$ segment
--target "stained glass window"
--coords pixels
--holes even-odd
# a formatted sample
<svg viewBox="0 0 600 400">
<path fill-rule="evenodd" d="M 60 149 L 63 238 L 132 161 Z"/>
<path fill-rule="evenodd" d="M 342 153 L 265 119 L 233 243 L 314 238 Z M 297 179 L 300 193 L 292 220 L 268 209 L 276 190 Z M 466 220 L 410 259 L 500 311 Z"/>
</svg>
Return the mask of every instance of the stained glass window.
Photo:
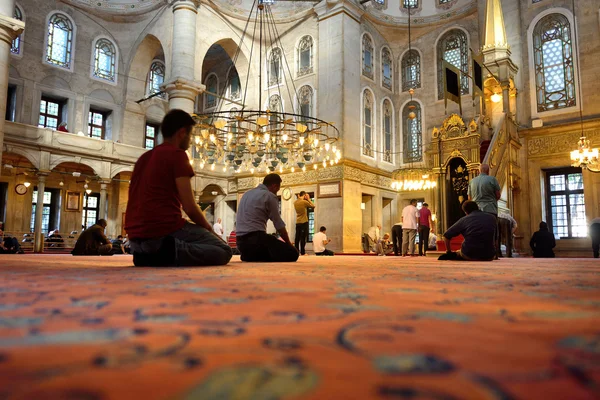
<svg viewBox="0 0 600 400">
<path fill-rule="evenodd" d="M 392 90 L 392 58 L 390 50 L 387 48 L 382 49 L 382 85 L 386 88 Z"/>
<path fill-rule="evenodd" d="M 586 222 L 584 193 L 583 176 L 580 168 L 566 168 L 568 169 L 549 171 L 547 173 L 547 187 L 548 191 L 547 200 L 547 216 L 554 234 L 558 238 L 563 238 L 586 237 L 588 232 Z"/>
<path fill-rule="evenodd" d="M 412 8 L 410 9 L 417 8 L 419 5 L 419 0 L 402 0 L 402 6 L 405 8 Z"/>
<path fill-rule="evenodd" d="M 364 33 L 362 41 L 362 74 L 372 79 L 373 79 L 373 44 L 371 39 L 369 35 L 365 34 Z"/>
<path fill-rule="evenodd" d="M 57 12 L 50 17 L 48 27 L 48 38 L 46 52 L 46 58 L 47 62 L 61 67 L 67 68 L 71 68 L 71 59 L 73 40 L 73 26 L 68 17 Z"/>
<path fill-rule="evenodd" d="M 12 42 L 11 48 L 11 52 L 14 54 L 20 54 L 21 52 L 21 35 L 18 35 Z M 23 15 L 22 12 L 18 6 L 15 6 L 14 13 L 14 18 L 20 21 L 24 20 L 23 19 Z"/>
<path fill-rule="evenodd" d="M 461 30 L 455 29 L 448 32 L 439 40 L 437 50 L 438 89 L 438 99 L 443 99 L 444 92 L 443 88 L 442 65 L 443 60 L 453 65 L 463 72 L 461 75 L 461 92 L 463 95 L 469 93 L 469 77 L 468 79 L 469 69 L 468 43 L 466 34 Z"/>
<path fill-rule="evenodd" d="M 387 9 L 387 0 L 373 0 L 371 3 L 374 8 L 379 10 L 383 10 Z"/>
<path fill-rule="evenodd" d="M 148 76 L 147 87 L 147 91 L 149 95 L 161 92 L 160 86 L 163 84 L 165 76 L 165 66 L 162 62 L 157 60 L 152 62 Z M 164 98 L 164 92 L 159 96 Z"/>
<path fill-rule="evenodd" d="M 403 131 L 403 161 L 406 163 L 422 161 L 422 123 L 421 108 L 419 103 L 415 101 L 408 102 L 402 111 Z M 414 117 L 412 118 L 414 112 Z"/>
<path fill-rule="evenodd" d="M 39 117 L 38 126 L 41 127 L 51 128 L 56 130 L 58 126 L 62 120 L 62 108 L 63 104 L 60 102 L 50 98 L 42 97 L 40 103 L 40 110 Z"/>
<path fill-rule="evenodd" d="M 241 99 L 241 87 L 240 80 L 239 76 L 235 67 L 231 67 L 229 71 L 228 82 L 229 86 L 228 91 L 229 89 L 229 98 L 233 100 Z"/>
<path fill-rule="evenodd" d="M 301 76 L 309 74 L 313 72 L 313 40 L 311 36 L 307 35 L 300 40 L 298 48 L 298 76 Z"/>
<path fill-rule="evenodd" d="M 158 133 L 159 131 L 159 126 L 155 124 L 147 123 L 146 122 L 145 131 L 145 137 L 144 148 L 148 149 L 152 149 L 156 146 Z"/>
<path fill-rule="evenodd" d="M 537 108 L 538 112 L 549 111 L 569 107 L 576 106 L 575 82 L 573 52 L 571 37 L 571 28 L 568 20 L 563 14 L 550 14 L 541 19 L 536 25 L 533 32 L 533 43 Z"/>
<path fill-rule="evenodd" d="M 402 58 L 401 64 L 402 72 L 402 91 L 407 91 L 411 88 L 415 89 L 421 87 L 420 55 L 417 50 L 411 50 L 406 52 Z"/>
<path fill-rule="evenodd" d="M 206 80 L 205 84 L 206 90 L 204 101 L 204 109 L 208 109 L 216 107 L 217 103 L 217 99 L 216 94 L 218 90 L 218 80 L 216 74 L 210 74 Z"/>
<path fill-rule="evenodd" d="M 298 93 L 299 107 L 299 113 L 303 116 L 309 117 L 313 116 L 313 91 L 312 87 L 308 85 L 305 85 L 300 88 Z"/>
<path fill-rule="evenodd" d="M 106 113 L 94 110 L 90 110 L 88 116 L 88 136 L 94 138 L 102 139 L 104 138 L 106 118 Z"/>
<path fill-rule="evenodd" d="M 116 76 L 115 72 L 116 54 L 116 47 L 110 40 L 103 38 L 96 40 L 94 55 L 93 76 L 113 82 L 115 82 Z"/>
<path fill-rule="evenodd" d="M 281 61 L 282 55 L 280 48 L 276 48 L 271 51 L 269 62 L 269 66 L 268 73 L 269 71 L 268 81 L 268 85 L 272 86 L 280 84 L 282 81 L 282 59 Z"/>
<path fill-rule="evenodd" d="M 384 151 L 383 160 L 387 162 L 392 162 L 392 116 L 393 114 L 392 105 L 390 101 L 386 99 L 383 104 L 383 119 L 384 141 Z"/>
<path fill-rule="evenodd" d="M 369 90 L 365 90 L 363 94 L 363 154 L 368 156 L 373 157 L 373 137 L 372 133 L 373 129 L 373 107 L 374 101 L 372 92 Z"/>
</svg>

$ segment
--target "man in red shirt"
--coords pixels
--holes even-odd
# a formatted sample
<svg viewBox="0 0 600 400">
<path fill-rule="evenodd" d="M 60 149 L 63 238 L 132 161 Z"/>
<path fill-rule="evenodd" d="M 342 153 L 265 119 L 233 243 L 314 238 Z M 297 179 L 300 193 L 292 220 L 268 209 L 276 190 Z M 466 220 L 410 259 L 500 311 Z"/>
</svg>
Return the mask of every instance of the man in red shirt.
<svg viewBox="0 0 600 400">
<path fill-rule="evenodd" d="M 419 211 L 419 224 L 418 228 L 419 240 L 418 248 L 419 256 L 425 256 L 428 249 L 429 235 L 430 231 L 433 226 L 432 215 L 427 203 L 423 203 L 422 207 Z"/>
<path fill-rule="evenodd" d="M 195 122 L 189 114 L 181 110 L 173 109 L 164 117 L 160 130 L 165 142 L 141 156 L 136 163 L 131 180 L 126 216 L 125 228 L 129 236 L 134 265 L 139 266 L 166 266 L 171 265 L 190 266 L 223 265 L 228 263 L 232 255 L 231 248 L 215 234 L 200 208 L 195 202 L 190 179 L 195 175 L 185 151 L 191 145 L 191 132 Z M 195 224 L 187 222 L 182 216 L 181 207 Z"/>
</svg>

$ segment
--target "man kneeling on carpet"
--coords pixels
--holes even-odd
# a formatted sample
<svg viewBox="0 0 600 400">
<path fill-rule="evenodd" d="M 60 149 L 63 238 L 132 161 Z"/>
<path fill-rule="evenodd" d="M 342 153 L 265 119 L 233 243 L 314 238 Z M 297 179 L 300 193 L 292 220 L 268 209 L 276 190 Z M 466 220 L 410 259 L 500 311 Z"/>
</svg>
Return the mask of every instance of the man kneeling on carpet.
<svg viewBox="0 0 600 400">
<path fill-rule="evenodd" d="M 330 250 L 326 249 L 326 245 L 330 243 L 332 239 L 328 239 L 326 233 L 326 227 L 321 225 L 320 231 L 313 236 L 313 250 L 317 256 L 333 256 L 334 252 Z"/>
<path fill-rule="evenodd" d="M 186 153 L 191 143 L 191 132 L 195 122 L 189 114 L 181 110 L 173 109 L 164 117 L 160 129 L 164 142 L 141 156 L 136 163 L 132 174 L 126 216 L 125 228 L 128 234 L 134 265 L 139 266 L 194 266 L 223 265 L 228 263 L 232 256 L 231 248 L 220 238 L 214 232 L 194 198 L 191 181 L 195 174 Z M 194 223 L 187 222 L 182 216 L 181 207 Z"/>
<path fill-rule="evenodd" d="M 82 232 L 78 238 L 71 254 L 76 256 L 91 255 L 95 256 L 100 255 L 111 255 L 112 245 L 108 238 L 106 236 L 104 232 L 107 225 L 107 221 L 103 219 L 99 219 L 96 223 Z"/>
<path fill-rule="evenodd" d="M 278 199 L 276 195 L 280 188 L 282 180 L 278 174 L 272 173 L 265 177 L 262 184 L 244 194 L 241 199 L 238 208 L 236 220 L 237 234 L 237 246 L 241 254 L 241 261 L 258 262 L 296 262 L 299 256 L 298 251 L 290 241 L 285 225 L 279 213 Z M 266 233 L 268 219 L 272 221 L 282 240 Z"/>
<path fill-rule="evenodd" d="M 462 206 L 463 210 L 466 215 L 459 220 L 444 233 L 444 240 L 446 247 L 446 253 L 438 258 L 440 260 L 493 261 L 495 254 L 495 247 L 494 243 L 496 228 L 496 218 L 494 215 L 480 211 L 476 202 L 472 201 L 465 201 Z M 450 248 L 450 240 L 459 235 L 463 235 L 464 239 L 460 250 L 456 252 L 452 252 Z"/>
</svg>

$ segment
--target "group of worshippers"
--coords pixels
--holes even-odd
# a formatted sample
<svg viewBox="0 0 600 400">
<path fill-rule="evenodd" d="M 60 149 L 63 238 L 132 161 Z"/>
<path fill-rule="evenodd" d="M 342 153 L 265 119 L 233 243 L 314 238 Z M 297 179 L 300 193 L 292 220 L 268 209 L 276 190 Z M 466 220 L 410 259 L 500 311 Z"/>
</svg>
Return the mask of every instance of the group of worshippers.
<svg viewBox="0 0 600 400">
<path fill-rule="evenodd" d="M 223 240 L 222 231 L 217 234 L 194 199 L 191 178 L 195 175 L 186 152 L 191 143 L 195 120 L 185 111 L 173 109 L 163 119 L 160 130 L 164 139 L 162 144 L 143 154 L 136 163 L 131 179 L 125 225 L 135 266 L 215 266 L 228 264 L 232 256 L 232 248 Z M 277 194 L 281 187 L 282 178 L 277 174 L 271 173 L 264 178 L 261 184 L 245 193 L 240 200 L 237 212 L 236 243 L 243 262 L 295 262 L 301 254 L 306 254 L 305 241 L 308 222 L 305 211 L 314 205 L 306 193 L 299 193 L 297 210 L 296 245 L 292 244 L 284 222 L 280 216 Z M 454 259 L 475 260 L 492 260 L 497 252 L 494 243 L 497 230 L 497 203 L 500 189 L 496 179 L 488 175 L 489 167 L 482 165 L 480 175 L 472 181 L 469 190 L 471 199 L 463 204 L 465 215 L 443 235 L 449 252 L 451 239 L 461 233 L 465 238 L 460 251 L 452 254 Z M 81 234 L 73 252 L 104 254 L 112 247 L 105 235 L 106 221 L 100 220 Z M 414 254 L 414 238 L 421 225 L 431 226 L 431 216 L 427 217 L 428 224 L 423 224 L 423 213 L 416 214 L 415 201 L 411 203 L 403 219 L 402 234 L 402 255 Z M 327 253 L 325 247 L 330 241 L 326 235 L 326 228 L 322 226 L 314 238 L 316 253 Z M 280 238 L 267 233 L 267 220 L 272 222 Z M 181 208 L 185 213 L 192 222 L 183 218 Z M 427 240 L 422 240 L 424 255 Z"/>
</svg>

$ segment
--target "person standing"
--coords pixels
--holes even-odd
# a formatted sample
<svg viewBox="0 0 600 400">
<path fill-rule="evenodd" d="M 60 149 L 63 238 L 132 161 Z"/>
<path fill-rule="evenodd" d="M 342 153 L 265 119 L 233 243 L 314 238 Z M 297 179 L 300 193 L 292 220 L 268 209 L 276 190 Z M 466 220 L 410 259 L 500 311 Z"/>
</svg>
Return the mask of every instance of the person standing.
<svg viewBox="0 0 600 400">
<path fill-rule="evenodd" d="M 493 215 L 496 219 L 496 233 L 494 241 L 494 246 L 496 250 L 500 248 L 499 244 L 498 211 L 498 201 L 501 196 L 501 189 L 497 180 L 495 177 L 489 175 L 490 168 L 488 164 L 481 164 L 479 168 L 480 174 L 470 181 L 468 191 L 468 199 L 476 202 L 480 211 Z M 496 258 L 500 255 L 497 253 Z"/>
<path fill-rule="evenodd" d="M 224 232 L 221 222 L 222 224 L 222 222 L 221 218 L 218 218 L 216 223 L 213 226 L 213 230 L 217 236 L 222 237 L 223 237 Z"/>
<path fill-rule="evenodd" d="M 402 210 L 402 228 L 403 232 L 402 247 L 402 256 L 408 256 L 410 251 L 410 256 L 415 256 L 415 242 L 418 226 L 418 211 L 416 207 L 417 201 L 416 199 L 412 199 L 408 205 Z"/>
<path fill-rule="evenodd" d="M 160 131 L 164 139 L 163 143 L 144 153 L 136 162 L 131 179 L 126 215 L 125 228 L 129 236 L 134 265 L 139 266 L 193 266 L 224 265 L 228 263 L 233 255 L 231 249 L 222 238 L 215 234 L 211 225 L 195 200 L 190 179 L 196 175 L 190 164 L 186 150 L 190 147 L 192 129 L 196 124 L 194 120 L 187 112 L 177 109 L 171 109 L 162 120 Z M 182 215 L 181 208 L 193 223 L 186 221 Z"/>
<path fill-rule="evenodd" d="M 319 232 L 313 236 L 313 250 L 317 256 L 333 256 L 334 252 L 330 250 L 326 249 L 326 245 L 331 242 L 331 239 L 328 239 L 326 235 L 326 227 L 321 225 Z"/>
<path fill-rule="evenodd" d="M 281 218 L 276 194 L 279 190 L 281 185 L 281 177 L 277 174 L 273 173 L 267 175 L 261 184 L 245 193 L 241 198 L 238 208 L 236 225 L 237 239 L 237 246 L 241 254 L 241 260 L 249 262 L 296 262 L 300 254 L 290 241 L 285 223 Z M 266 233 L 267 222 L 270 219 L 281 236 L 281 241 L 274 236 Z"/>
<path fill-rule="evenodd" d="M 549 231 L 548 226 L 546 222 L 542 221 L 539 225 L 539 231 L 535 232 L 532 237 L 530 241 L 530 246 L 532 250 L 534 258 L 554 258 L 555 256 L 553 249 L 556 245 L 555 238 L 553 233 Z"/>
<path fill-rule="evenodd" d="M 311 202 L 310 197 L 304 190 L 299 193 L 297 200 L 294 203 L 294 207 L 297 215 L 296 220 L 295 246 L 299 251 L 301 255 L 306 255 L 305 247 L 308 236 L 308 230 L 309 226 L 308 217 L 308 208 L 315 208 L 315 205 Z"/>
<path fill-rule="evenodd" d="M 418 248 L 419 256 L 425 256 L 428 249 L 429 233 L 433 224 L 431 211 L 428 208 L 428 203 L 423 203 L 422 207 L 419 211 L 419 224 L 418 229 L 419 241 Z"/>
<path fill-rule="evenodd" d="M 600 217 L 592 219 L 590 226 L 590 235 L 592 240 L 592 244 L 593 254 L 594 258 L 599 258 L 600 246 Z"/>
<path fill-rule="evenodd" d="M 392 239 L 393 249 L 395 256 L 399 256 L 399 252 L 402 248 L 403 233 L 402 232 L 402 223 L 400 222 L 395 224 L 392 227 Z"/>
</svg>

